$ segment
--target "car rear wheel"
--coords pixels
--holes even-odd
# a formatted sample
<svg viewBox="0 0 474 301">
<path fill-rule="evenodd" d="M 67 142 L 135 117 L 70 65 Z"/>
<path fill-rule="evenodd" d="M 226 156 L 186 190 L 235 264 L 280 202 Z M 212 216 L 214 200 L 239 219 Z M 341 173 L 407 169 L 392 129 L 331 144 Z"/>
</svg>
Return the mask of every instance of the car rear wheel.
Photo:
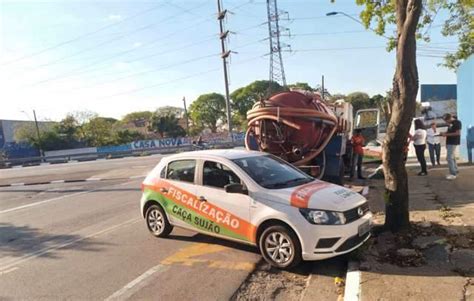
<svg viewBox="0 0 474 301">
<path fill-rule="evenodd" d="M 285 269 L 289 269 L 298 265 L 301 261 L 301 247 L 298 239 L 295 233 L 288 228 L 282 225 L 273 225 L 264 230 L 259 240 L 259 248 L 264 259 L 270 264 L 278 268 Z"/>
<path fill-rule="evenodd" d="M 157 205 L 152 205 L 147 209 L 145 217 L 148 229 L 154 236 L 159 237 L 165 237 L 169 235 L 173 229 L 173 226 L 169 222 L 165 213 L 161 206 Z"/>
</svg>

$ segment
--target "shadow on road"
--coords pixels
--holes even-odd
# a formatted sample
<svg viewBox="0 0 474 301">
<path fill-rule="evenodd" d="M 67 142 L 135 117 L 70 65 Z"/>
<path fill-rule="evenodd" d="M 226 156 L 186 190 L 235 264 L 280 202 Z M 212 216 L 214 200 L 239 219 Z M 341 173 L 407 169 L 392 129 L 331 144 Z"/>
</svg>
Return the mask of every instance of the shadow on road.
<svg viewBox="0 0 474 301">
<path fill-rule="evenodd" d="M 176 235 L 170 234 L 166 239 L 182 241 L 191 242 L 205 243 L 224 246 L 227 247 L 251 253 L 260 254 L 256 247 L 239 243 L 222 239 L 217 238 L 198 233 L 192 236 Z"/>
<path fill-rule="evenodd" d="M 91 239 L 84 239 L 83 236 L 75 234 L 50 234 L 41 232 L 39 229 L 26 226 L 18 226 L 8 223 L 0 223 L 0 252 L 1 256 L 7 256 L 18 257 L 30 254 L 34 252 L 44 252 L 41 257 L 54 259 L 59 258 L 58 246 L 63 245 L 65 246 L 59 249 L 72 249 L 81 251 L 98 252 L 105 246 L 111 244 L 107 243 L 94 241 Z"/>
</svg>

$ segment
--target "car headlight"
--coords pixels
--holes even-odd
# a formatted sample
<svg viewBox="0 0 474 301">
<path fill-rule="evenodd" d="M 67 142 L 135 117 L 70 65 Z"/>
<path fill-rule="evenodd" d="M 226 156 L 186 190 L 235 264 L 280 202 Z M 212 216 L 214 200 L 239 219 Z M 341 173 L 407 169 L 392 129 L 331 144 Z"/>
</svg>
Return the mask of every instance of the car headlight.
<svg viewBox="0 0 474 301">
<path fill-rule="evenodd" d="M 345 223 L 345 218 L 343 213 L 339 212 L 321 210 L 317 210 L 305 208 L 300 208 L 299 210 L 302 215 L 312 224 L 327 225 L 340 225 Z"/>
</svg>

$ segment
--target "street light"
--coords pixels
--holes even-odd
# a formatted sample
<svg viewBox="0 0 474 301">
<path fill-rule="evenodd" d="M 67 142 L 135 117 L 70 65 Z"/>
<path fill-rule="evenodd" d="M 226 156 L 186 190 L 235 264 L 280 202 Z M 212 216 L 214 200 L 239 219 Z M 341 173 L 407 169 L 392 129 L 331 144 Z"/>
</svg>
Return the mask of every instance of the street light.
<svg viewBox="0 0 474 301">
<path fill-rule="evenodd" d="M 381 35 L 375 31 L 375 30 L 370 27 L 366 27 L 364 23 L 363 23 L 359 20 L 355 18 L 350 15 L 343 12 L 337 11 L 332 11 L 334 12 L 330 12 L 326 13 L 326 16 L 329 16 L 342 15 L 360 24 L 365 27 L 365 28 L 370 30 L 378 35 L 379 35 L 387 39 L 391 39 L 390 38 L 384 35 Z"/>
</svg>

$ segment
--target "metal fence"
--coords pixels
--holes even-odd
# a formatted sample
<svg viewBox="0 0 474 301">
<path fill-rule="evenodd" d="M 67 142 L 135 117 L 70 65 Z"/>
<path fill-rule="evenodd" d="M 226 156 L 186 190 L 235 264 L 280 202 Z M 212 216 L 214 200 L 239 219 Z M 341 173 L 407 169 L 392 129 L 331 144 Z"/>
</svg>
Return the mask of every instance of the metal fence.
<svg viewBox="0 0 474 301">
<path fill-rule="evenodd" d="M 111 159 L 129 157 L 133 157 L 146 156 L 156 154 L 168 154 L 180 152 L 206 149 L 231 148 L 244 145 L 242 141 L 235 142 L 225 142 L 207 143 L 203 146 L 199 146 L 194 144 L 182 144 L 168 147 L 135 149 L 131 148 L 127 149 L 121 149 L 120 147 L 98 148 L 96 152 L 91 152 L 89 147 L 88 151 L 80 152 L 81 149 L 76 149 L 75 153 L 66 153 L 58 155 L 45 155 L 44 157 L 38 156 L 0 160 L 0 168 L 9 168 L 17 166 L 37 166 L 43 164 L 55 164 L 71 162 L 91 161 L 101 159 Z"/>
</svg>

